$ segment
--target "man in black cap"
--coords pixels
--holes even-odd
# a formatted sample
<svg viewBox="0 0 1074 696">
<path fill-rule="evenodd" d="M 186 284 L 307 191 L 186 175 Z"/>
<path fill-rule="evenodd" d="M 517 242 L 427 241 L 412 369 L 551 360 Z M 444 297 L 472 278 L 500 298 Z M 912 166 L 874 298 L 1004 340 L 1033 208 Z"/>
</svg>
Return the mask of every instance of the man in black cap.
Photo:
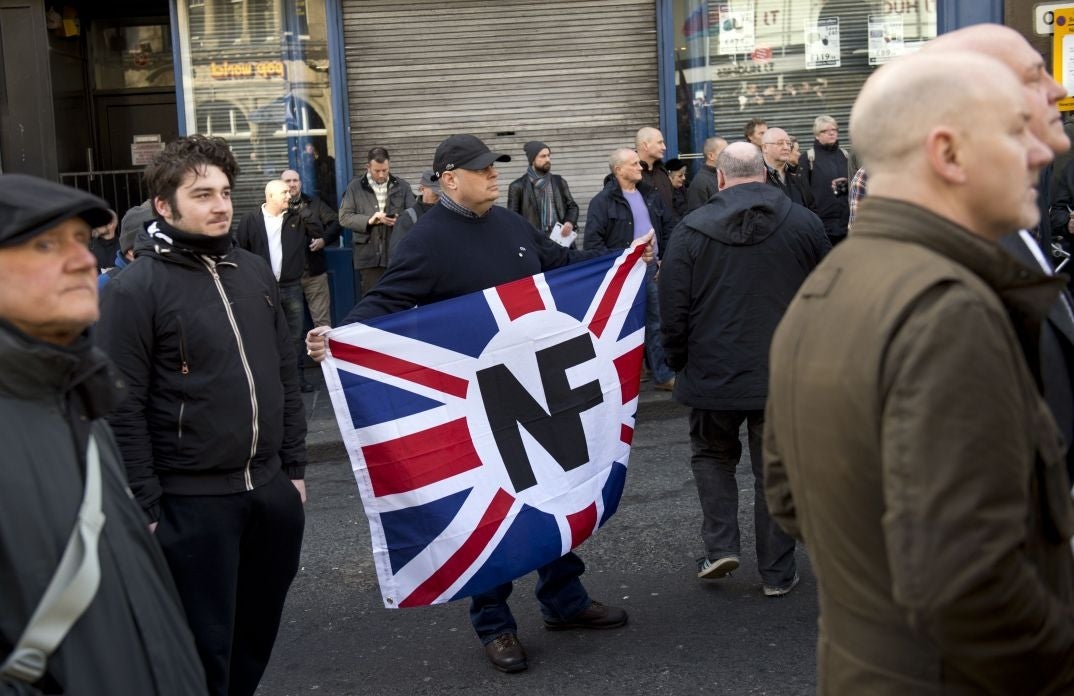
<svg viewBox="0 0 1074 696">
<path fill-rule="evenodd" d="M 552 163 L 550 149 L 544 142 L 530 141 L 523 146 L 529 165 L 527 172 L 509 185 L 507 208 L 523 216 L 540 231 L 548 236 L 558 224 L 560 238 L 569 238 L 577 226 L 579 208 L 572 196 L 566 181 L 560 176 L 550 173 Z"/>
<path fill-rule="evenodd" d="M 112 217 L 105 202 L 89 194 L 32 177 L 14 174 L 0 176 L 0 441 L 5 444 L 0 476 L 0 684 L 0 693 L 205 694 L 204 676 L 165 559 L 147 531 L 142 513 L 128 496 L 126 479 L 113 435 L 103 417 L 119 398 L 120 384 L 103 353 L 93 347 L 86 330 L 98 317 L 95 256 L 89 251 L 91 228 L 107 224 Z M 54 641 L 41 640 L 40 623 L 30 622 L 36 609 L 58 604 L 42 599 L 48 587 L 66 588 L 66 600 L 81 596 L 69 610 Z M 70 577 L 57 572 L 62 558 L 71 559 L 80 570 Z"/>
<path fill-rule="evenodd" d="M 514 212 L 494 205 L 499 193 L 495 163 L 511 161 L 508 155 L 493 152 L 474 135 L 454 135 L 444 140 L 435 151 L 433 174 L 441 185 L 441 201 L 424 215 L 401 244 L 381 282 L 347 315 L 344 325 L 490 288 L 600 254 L 564 248 L 555 243 Z M 576 628 L 614 628 L 627 624 L 626 611 L 591 600 L 579 578 L 586 566 L 578 556 L 570 552 L 539 569 L 536 592 L 547 629 L 554 630 Z M 517 672 L 527 669 L 527 657 L 516 635 L 518 629 L 507 603 L 513 584 L 508 583 L 472 597 L 470 619 L 492 665 L 503 672 Z M 324 329 L 315 329 L 307 334 L 307 353 L 317 361 L 325 359 Z M 646 261 L 652 261 L 651 249 L 646 252 Z"/>
</svg>

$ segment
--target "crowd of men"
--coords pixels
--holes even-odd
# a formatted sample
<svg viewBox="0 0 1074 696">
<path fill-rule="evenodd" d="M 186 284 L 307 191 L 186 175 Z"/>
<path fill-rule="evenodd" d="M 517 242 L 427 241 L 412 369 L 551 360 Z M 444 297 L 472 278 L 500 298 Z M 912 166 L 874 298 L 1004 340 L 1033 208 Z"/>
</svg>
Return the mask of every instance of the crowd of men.
<svg viewBox="0 0 1074 696">
<path fill-rule="evenodd" d="M 239 170 L 225 141 L 194 135 L 169 144 L 145 171 L 150 200 L 120 218 L 93 196 L 32 177 L 0 176 L 0 420 L 7 456 L 0 472 L 0 685 L 4 693 L 253 694 L 269 659 L 303 539 L 306 465 L 302 359 L 324 360 L 329 319 L 323 250 L 351 228 L 363 295 L 344 325 L 480 290 L 641 243 L 647 264 L 645 342 L 653 383 L 690 408 L 691 465 L 702 509 L 700 580 L 724 578 L 741 564 L 737 484 L 743 424 L 753 473 L 757 565 L 764 596 L 782 597 L 799 585 L 795 540 L 807 546 L 819 591 L 818 688 L 821 693 L 1070 693 L 1074 688 L 1074 516 L 1070 487 L 1074 425 L 1074 303 L 1045 253 L 1049 229 L 1070 223 L 1048 203 L 1048 163 L 1071 147 L 1055 105 L 1066 91 L 1048 75 L 1040 56 L 1014 29 L 987 24 L 950 33 L 876 71 L 861 90 L 849 122 L 857 158 L 840 146 L 836 121 L 820 115 L 804 158 L 787 130 L 752 118 L 739 141 L 708 140 L 703 165 L 687 185 L 682 161 L 663 162 L 666 146 L 657 128 L 640 128 L 633 146 L 612 151 L 604 189 L 590 201 L 581 249 L 574 244 L 580 210 L 563 178 L 551 173 L 552 149 L 538 140 L 523 146 L 528 170 L 509 186 L 508 208 L 500 207 L 497 163 L 511 160 L 471 135 L 453 135 L 439 144 L 417 190 L 391 173 L 388 151 L 371 149 L 365 173 L 349 184 L 339 208 L 303 194 L 301 176 L 291 169 L 265 184 L 265 203 L 232 229 L 231 189 Z M 628 622 L 625 610 L 593 600 L 580 580 L 586 565 L 573 551 L 538 570 L 537 599 L 547 629 L 614 629 Z M 491 665 L 506 673 L 528 668 L 506 584 L 471 597 L 470 620 Z M 302 306 L 308 305 L 315 327 L 302 337 Z M 113 248 L 91 250 L 95 230 Z"/>
</svg>

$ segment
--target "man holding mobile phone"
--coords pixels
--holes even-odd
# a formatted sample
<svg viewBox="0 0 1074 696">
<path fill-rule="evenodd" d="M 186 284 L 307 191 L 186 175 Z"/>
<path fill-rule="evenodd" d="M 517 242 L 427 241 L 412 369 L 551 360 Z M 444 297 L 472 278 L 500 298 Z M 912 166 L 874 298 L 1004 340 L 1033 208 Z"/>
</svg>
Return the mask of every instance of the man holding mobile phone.
<svg viewBox="0 0 1074 696">
<path fill-rule="evenodd" d="M 359 271 L 362 297 L 377 283 L 387 267 L 390 237 L 399 213 L 414 205 L 416 198 L 408 182 L 391 174 L 390 169 L 390 155 L 384 147 L 375 147 L 369 150 L 365 174 L 351 181 L 344 195 L 339 212 L 339 221 L 342 226 L 353 231 L 354 268 Z"/>
</svg>

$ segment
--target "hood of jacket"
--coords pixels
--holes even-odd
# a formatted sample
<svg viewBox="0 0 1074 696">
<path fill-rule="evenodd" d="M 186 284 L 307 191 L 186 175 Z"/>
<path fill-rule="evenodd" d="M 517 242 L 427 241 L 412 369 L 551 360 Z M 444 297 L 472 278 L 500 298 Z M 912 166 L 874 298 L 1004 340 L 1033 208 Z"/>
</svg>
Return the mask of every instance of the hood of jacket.
<svg viewBox="0 0 1074 696">
<path fill-rule="evenodd" d="M 686 227 L 727 245 L 740 246 L 759 244 L 771 236 L 783 223 L 791 211 L 792 202 L 781 190 L 768 184 L 759 182 L 749 182 L 724 189 L 703 206 L 687 215 L 683 222 Z"/>
</svg>

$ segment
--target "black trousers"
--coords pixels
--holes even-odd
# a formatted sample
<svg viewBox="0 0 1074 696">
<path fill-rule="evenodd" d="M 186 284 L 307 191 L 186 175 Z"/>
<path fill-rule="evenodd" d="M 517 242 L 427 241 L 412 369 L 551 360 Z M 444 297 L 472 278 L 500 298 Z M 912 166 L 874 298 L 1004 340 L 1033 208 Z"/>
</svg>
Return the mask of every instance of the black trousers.
<svg viewBox="0 0 1074 696">
<path fill-rule="evenodd" d="M 249 492 L 219 496 L 165 495 L 161 501 L 161 514 L 156 535 L 173 574 L 206 675 L 211 696 L 252 696 L 269 661 L 289 586 L 297 573 L 304 526 L 304 511 L 297 490 L 282 472 L 268 483 Z"/>
</svg>

